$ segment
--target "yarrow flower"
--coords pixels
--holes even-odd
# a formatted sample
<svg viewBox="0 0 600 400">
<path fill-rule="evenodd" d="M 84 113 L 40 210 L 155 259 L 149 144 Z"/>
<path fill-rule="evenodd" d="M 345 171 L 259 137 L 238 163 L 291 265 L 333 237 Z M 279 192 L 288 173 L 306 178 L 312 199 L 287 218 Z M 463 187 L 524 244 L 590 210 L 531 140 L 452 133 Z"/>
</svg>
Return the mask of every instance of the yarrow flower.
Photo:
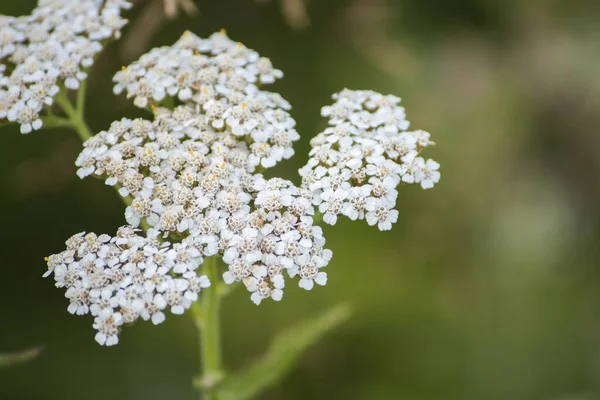
<svg viewBox="0 0 600 400">
<path fill-rule="evenodd" d="M 70 300 L 68 312 L 79 315 L 90 314 L 94 317 L 93 327 L 97 330 L 96 341 L 102 345 L 110 346 L 118 343 L 118 336 L 122 325 L 132 323 L 141 318 L 160 325 L 165 319 L 165 313 L 168 309 L 174 314 L 182 314 L 197 298 L 198 293 L 203 289 L 210 286 L 210 282 L 206 276 L 194 273 L 201 262 L 196 249 L 185 244 L 173 244 L 139 236 L 132 226 L 122 226 L 115 237 L 90 233 L 80 233 L 66 241 L 66 251 L 47 257 L 48 269 L 47 276 L 53 272 L 56 286 L 66 290 L 65 296 Z M 192 265 L 183 271 L 177 267 L 183 260 Z"/>
<path fill-rule="evenodd" d="M 119 37 L 121 28 L 128 22 L 120 16 L 122 10 L 130 8 L 130 3 L 123 0 L 39 0 L 37 6 L 30 15 L 17 17 L 0 16 L 0 122 L 6 120 L 19 123 L 21 133 L 29 133 L 42 127 L 41 113 L 44 107 L 53 105 L 53 99 L 63 86 L 67 89 L 77 89 L 87 76 L 86 71 L 93 63 L 94 56 L 102 50 L 102 42 L 111 37 Z"/>
<path fill-rule="evenodd" d="M 229 105 L 240 105 L 259 94 L 269 108 L 278 107 L 289 110 L 289 104 L 278 95 L 259 90 L 257 84 L 273 83 L 275 79 L 284 76 L 280 70 L 274 69 L 269 59 L 260 57 L 256 52 L 228 38 L 225 31 L 214 33 L 209 39 L 202 39 L 187 30 L 175 45 L 153 49 L 131 65 L 123 68 L 114 77 L 116 95 L 126 91 L 128 97 L 133 97 L 135 106 L 143 108 L 154 102 L 160 102 L 167 96 L 174 97 L 181 101 L 200 105 L 208 114 L 213 116 L 212 124 L 218 129 L 226 122 L 242 134 L 247 125 L 256 125 L 250 114 L 259 106 L 232 108 L 226 113 L 223 107 Z M 284 114 L 279 118 L 271 116 L 271 119 L 280 119 L 279 125 L 285 127 L 289 121 Z"/>
<path fill-rule="evenodd" d="M 323 221 L 332 225 L 336 224 L 338 215 L 344 215 L 352 220 L 365 219 L 369 225 L 377 225 L 380 230 L 389 230 L 398 218 L 398 211 L 394 209 L 398 194 L 397 187 L 402 183 L 419 183 L 423 189 L 430 189 L 440 180 L 439 164 L 431 159 L 425 160 L 418 155 L 422 149 L 435 144 L 430 139 L 430 134 L 421 130 L 409 131 L 404 108 L 399 106 L 400 98 L 391 95 L 385 96 L 372 91 L 355 91 L 346 89 L 333 96 L 335 103 L 322 108 L 322 116 L 329 118 L 329 127 L 312 139 L 309 161 L 299 172 L 302 177 L 302 187 L 313 192 L 313 202 L 324 215 Z"/>
<path fill-rule="evenodd" d="M 269 61 L 219 32 L 204 40 L 187 31 L 174 46 L 155 49 L 115 74 L 115 93 L 126 93 L 136 106 L 152 110 L 153 120 L 124 118 L 86 141 L 76 163 L 79 177 L 98 176 L 129 200 L 124 217 L 129 225 L 120 228 L 115 237 L 78 234 L 67 241 L 67 250 L 48 258 L 48 274 L 53 273 L 57 287 L 66 288 L 72 314 L 93 314 L 97 341 L 104 345 L 116 344 L 121 327 L 140 318 L 161 324 L 166 309 L 180 315 L 196 300 L 201 289 L 216 284 L 200 272 L 205 259 L 218 256 L 226 266 L 221 272 L 224 285 L 243 284 L 255 305 L 267 299 L 281 301 L 286 283 L 293 281 L 307 291 L 327 283 L 325 268 L 333 257 L 317 221 L 335 224 L 340 213 L 386 230 L 399 218 L 394 207 L 399 182 L 417 182 L 428 188 L 439 180 L 438 163 L 421 160 L 416 154 L 431 143 L 427 132 L 404 132 L 408 126 L 397 98 L 369 92 L 344 91 L 335 96 L 337 103 L 322 110 L 332 126 L 312 140 L 311 160 L 301 171 L 301 187 L 281 178 L 266 179 L 261 172 L 294 155 L 292 144 L 299 139 L 287 102 L 279 95 L 264 91 L 259 85 L 271 83 L 282 75 Z M 143 227 L 146 237 L 138 233 Z"/>
</svg>

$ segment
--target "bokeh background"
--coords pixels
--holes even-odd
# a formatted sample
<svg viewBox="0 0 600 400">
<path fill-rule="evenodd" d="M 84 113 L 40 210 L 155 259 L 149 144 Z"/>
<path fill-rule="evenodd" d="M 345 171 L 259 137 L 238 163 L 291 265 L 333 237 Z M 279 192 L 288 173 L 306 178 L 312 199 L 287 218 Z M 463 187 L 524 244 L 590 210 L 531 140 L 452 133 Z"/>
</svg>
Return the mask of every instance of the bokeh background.
<svg viewBox="0 0 600 400">
<path fill-rule="evenodd" d="M 330 94 L 345 87 L 372 89 L 401 96 L 413 127 L 430 131 L 438 145 L 425 154 L 441 162 L 442 180 L 433 191 L 403 186 L 399 199 L 400 218 L 393 231 L 385 233 L 348 220 L 324 229 L 335 258 L 328 268 L 329 284 L 308 293 L 289 286 L 282 303 L 266 302 L 257 308 L 240 289 L 225 300 L 223 325 L 226 363 L 231 370 L 241 367 L 263 351 L 275 332 L 338 303 L 350 302 L 354 308 L 353 318 L 310 349 L 282 383 L 264 394 L 261 399 L 479 399 L 600 400 L 600 63 L 600 2 L 589 0 L 426 0 L 262 0 L 198 0 L 198 14 L 166 18 L 159 0 L 146 0 L 137 4 L 121 40 L 107 47 L 91 73 L 86 114 L 95 132 L 107 128 L 112 120 L 140 115 L 125 98 L 112 96 L 111 76 L 151 47 L 173 43 L 186 28 L 204 37 L 223 27 L 231 37 L 269 57 L 287 76 L 272 87 L 290 101 L 303 139 L 296 147 L 297 156 L 277 167 L 277 174 L 296 180 L 296 170 L 306 161 L 310 138 L 324 127 L 319 108 L 330 102 Z M 123 331 L 120 345 L 107 350 L 93 341 L 92 318 L 68 315 L 63 293 L 41 277 L 46 268 L 42 257 L 62 250 L 64 240 L 80 230 L 111 233 L 123 222 L 121 200 L 99 180 L 78 180 L 73 162 L 82 146 L 73 131 L 55 129 L 24 136 L 13 126 L 0 131 L 0 353 L 43 345 L 41 356 L 33 361 L 0 370 L 0 399 L 196 399 L 190 380 L 197 372 L 197 335 L 190 317 L 171 317 L 160 327 L 142 323 Z M 0 14 L 28 14 L 35 1 L 1 1 Z"/>
</svg>

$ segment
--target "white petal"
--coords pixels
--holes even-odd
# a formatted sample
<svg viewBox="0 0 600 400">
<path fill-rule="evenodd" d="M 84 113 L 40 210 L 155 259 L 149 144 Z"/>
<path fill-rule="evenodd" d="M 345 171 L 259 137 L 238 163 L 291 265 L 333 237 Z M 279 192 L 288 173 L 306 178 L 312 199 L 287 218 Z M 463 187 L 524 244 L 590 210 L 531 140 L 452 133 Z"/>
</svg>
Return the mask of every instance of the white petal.
<svg viewBox="0 0 600 400">
<path fill-rule="evenodd" d="M 323 272 L 319 272 L 317 275 L 316 279 L 315 277 L 315 282 L 320 285 L 323 286 L 327 283 L 327 273 Z"/>
<path fill-rule="evenodd" d="M 259 305 L 263 299 L 261 295 L 257 292 L 253 292 L 251 296 L 251 300 L 257 305 Z"/>
<path fill-rule="evenodd" d="M 281 300 L 283 296 L 283 291 L 280 289 L 276 289 L 272 291 L 271 298 L 275 301 L 281 301 Z"/>
<path fill-rule="evenodd" d="M 299 287 L 300 287 L 306 290 L 310 290 L 312 289 L 314 285 L 314 281 L 312 279 L 302 278 L 299 282 Z"/>
<path fill-rule="evenodd" d="M 226 284 L 231 284 L 235 281 L 235 277 L 234 276 L 230 271 L 226 271 L 223 275 L 223 279 Z"/>
<path fill-rule="evenodd" d="M 164 322 L 165 318 L 165 317 L 164 313 L 160 312 L 157 312 L 153 314 L 151 319 L 153 324 L 156 325 L 160 324 L 160 323 Z"/>
<path fill-rule="evenodd" d="M 328 212 L 324 214 L 323 219 L 324 222 L 331 225 L 335 225 L 337 221 L 337 215 L 329 212 Z"/>
<path fill-rule="evenodd" d="M 185 310 L 183 306 L 181 305 L 178 305 L 171 307 L 171 312 L 174 314 L 178 315 L 182 315 L 183 314 Z"/>
<path fill-rule="evenodd" d="M 106 341 L 106 335 L 100 332 L 98 332 L 95 336 L 95 340 L 101 345 L 105 345 Z"/>
</svg>

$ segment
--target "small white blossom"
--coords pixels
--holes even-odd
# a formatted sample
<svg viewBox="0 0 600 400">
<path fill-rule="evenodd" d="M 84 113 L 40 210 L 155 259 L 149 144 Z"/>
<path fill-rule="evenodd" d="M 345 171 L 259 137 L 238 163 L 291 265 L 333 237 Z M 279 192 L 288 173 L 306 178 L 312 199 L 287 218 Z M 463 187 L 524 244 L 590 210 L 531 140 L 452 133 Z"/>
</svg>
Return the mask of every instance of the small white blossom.
<svg viewBox="0 0 600 400">
<path fill-rule="evenodd" d="M 423 189 L 428 189 L 433 188 L 434 184 L 438 183 L 440 178 L 440 173 L 438 170 L 441 165 L 433 160 L 429 159 L 423 164 L 421 169 L 417 171 L 416 181 L 420 183 Z"/>
</svg>

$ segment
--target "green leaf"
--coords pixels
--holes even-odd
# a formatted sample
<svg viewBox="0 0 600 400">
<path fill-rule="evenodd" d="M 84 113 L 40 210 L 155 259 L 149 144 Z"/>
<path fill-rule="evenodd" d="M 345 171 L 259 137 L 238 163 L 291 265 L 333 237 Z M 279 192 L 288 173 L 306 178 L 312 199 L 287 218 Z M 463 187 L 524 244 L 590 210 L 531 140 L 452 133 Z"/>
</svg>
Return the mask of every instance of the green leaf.
<svg viewBox="0 0 600 400">
<path fill-rule="evenodd" d="M 351 313 L 350 306 L 342 304 L 332 308 L 317 317 L 306 320 L 299 324 L 287 329 L 275 338 L 267 352 L 252 364 L 241 371 L 225 379 L 216 389 L 219 400 L 247 400 L 255 397 L 267 388 L 275 384 L 292 369 L 305 350 L 328 332 L 347 320 Z"/>
<path fill-rule="evenodd" d="M 41 348 L 33 348 L 28 350 L 20 352 L 12 353 L 0 353 L 0 367 L 4 367 L 9 366 L 14 364 L 23 363 L 29 361 L 37 356 L 41 350 Z"/>
</svg>

